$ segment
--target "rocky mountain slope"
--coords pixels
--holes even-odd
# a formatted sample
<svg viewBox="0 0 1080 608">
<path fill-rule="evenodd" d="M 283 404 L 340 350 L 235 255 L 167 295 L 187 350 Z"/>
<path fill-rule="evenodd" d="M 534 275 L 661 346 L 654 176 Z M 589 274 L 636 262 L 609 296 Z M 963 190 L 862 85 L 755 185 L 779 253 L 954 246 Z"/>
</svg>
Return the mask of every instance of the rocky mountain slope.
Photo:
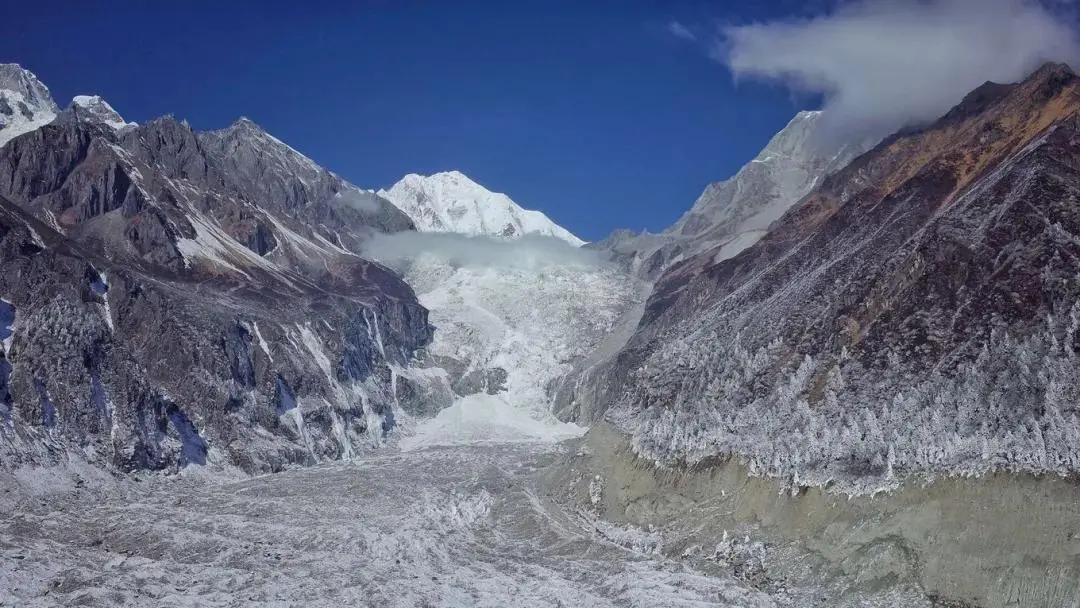
<svg viewBox="0 0 1080 608">
<path fill-rule="evenodd" d="M 46 86 L 31 73 L 14 64 L 0 64 L 0 146 L 21 134 L 31 131 L 52 121 L 60 111 Z"/>
<path fill-rule="evenodd" d="M 644 301 L 651 291 L 649 283 L 656 280 L 668 268 L 686 258 L 711 250 L 715 262 L 734 257 L 761 239 L 776 220 L 797 203 L 828 175 L 844 167 L 859 154 L 871 148 L 876 141 L 842 142 L 830 138 L 824 127 L 823 112 L 805 111 L 797 114 L 755 158 L 729 179 L 709 185 L 692 207 L 674 225 L 657 234 L 617 230 L 604 240 L 585 246 L 609 259 L 639 281 L 638 304 L 627 308 L 627 313 L 599 348 L 563 379 L 556 395 L 556 409 L 561 417 L 589 421 L 600 415 L 595 409 L 604 407 L 616 397 L 606 391 L 616 385 L 607 381 L 608 376 L 618 372 L 614 356 L 629 340 L 644 311 Z"/>
<path fill-rule="evenodd" d="M 606 417 L 631 434 L 637 453 L 669 465 L 734 454 L 746 458 L 753 473 L 788 478 L 792 483 L 839 484 L 853 491 L 887 485 L 903 475 L 923 472 L 966 473 L 996 470 L 1073 471 L 1080 465 L 1080 416 L 1076 377 L 1080 316 L 1077 274 L 1080 178 L 1076 141 L 1080 141 L 1080 79 L 1063 65 L 1047 65 L 1018 85 L 982 85 L 936 124 L 896 134 L 823 181 L 808 197 L 781 217 L 757 243 L 733 257 L 722 256 L 720 245 L 669 267 L 658 280 L 635 333 L 587 393 L 611 398 Z"/>
<path fill-rule="evenodd" d="M 139 126 L 124 122 L 103 100 L 80 98 L 49 123 L 13 138 L 0 148 L 0 292 L 4 350 L 0 363 L 0 450 L 5 467 L 81 458 L 127 470 L 210 462 L 257 472 L 342 456 L 382 442 L 404 412 L 433 409 L 449 401 L 449 389 L 426 377 L 410 381 L 411 365 L 432 338 L 433 329 L 410 287 L 389 270 L 358 255 L 372 235 L 413 229 L 413 222 L 385 199 L 344 182 L 244 118 L 220 131 L 200 133 L 169 116 Z M 23 83 L 22 99 L 37 95 L 38 108 L 56 108 L 36 77 L 7 65 L 4 82 Z"/>
<path fill-rule="evenodd" d="M 379 195 L 389 199 L 414 221 L 419 231 L 448 232 L 473 236 L 518 237 L 527 234 L 549 236 L 577 246 L 584 245 L 583 241 L 552 221 L 542 212 L 523 209 L 505 194 L 491 192 L 460 172 L 450 171 L 427 176 L 409 174 L 389 189 L 380 191 Z"/>
<path fill-rule="evenodd" d="M 592 247 L 610 253 L 614 259 L 641 277 L 654 279 L 665 269 L 681 260 L 706 250 L 719 248 L 718 256 L 732 257 L 761 239 L 771 224 L 806 195 L 826 176 L 845 166 L 858 155 L 871 148 L 877 141 L 842 142 L 826 136 L 822 111 L 804 111 L 799 113 L 779 132 L 775 135 L 758 155 L 729 179 L 709 185 L 691 208 L 672 226 L 658 234 L 618 231 Z"/>
</svg>

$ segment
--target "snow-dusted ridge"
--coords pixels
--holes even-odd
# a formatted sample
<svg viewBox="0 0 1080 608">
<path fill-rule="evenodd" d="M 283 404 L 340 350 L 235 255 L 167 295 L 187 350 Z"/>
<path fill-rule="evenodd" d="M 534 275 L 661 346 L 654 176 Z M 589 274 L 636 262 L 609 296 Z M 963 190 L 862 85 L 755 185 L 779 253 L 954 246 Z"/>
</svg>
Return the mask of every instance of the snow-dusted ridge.
<svg viewBox="0 0 1080 608">
<path fill-rule="evenodd" d="M 446 171 L 427 176 L 416 174 L 407 175 L 387 190 L 380 190 L 377 194 L 388 199 L 412 219 L 421 232 L 452 232 L 472 236 L 517 237 L 527 234 L 535 234 L 553 237 L 579 247 L 585 242 L 554 222 L 542 212 L 522 208 L 505 194 L 492 192 L 458 171 Z"/>
<path fill-rule="evenodd" d="M 32 73 L 16 64 L 0 64 L 0 147 L 19 135 L 35 130 L 52 122 L 60 111 L 52 98 L 48 88 Z"/>
<path fill-rule="evenodd" d="M 77 95 L 73 99 L 70 107 L 80 119 L 86 119 L 98 122 L 117 130 L 137 125 L 133 122 L 125 121 L 113 107 L 101 97 L 96 95 Z"/>
<path fill-rule="evenodd" d="M 16 64 L 0 64 L 0 147 L 21 134 L 30 132 L 53 122 L 62 111 L 51 96 L 47 86 L 31 72 Z M 77 119 L 102 124 L 117 131 L 137 125 L 133 122 L 125 121 L 111 105 L 98 95 L 75 95 L 66 111 Z"/>
</svg>

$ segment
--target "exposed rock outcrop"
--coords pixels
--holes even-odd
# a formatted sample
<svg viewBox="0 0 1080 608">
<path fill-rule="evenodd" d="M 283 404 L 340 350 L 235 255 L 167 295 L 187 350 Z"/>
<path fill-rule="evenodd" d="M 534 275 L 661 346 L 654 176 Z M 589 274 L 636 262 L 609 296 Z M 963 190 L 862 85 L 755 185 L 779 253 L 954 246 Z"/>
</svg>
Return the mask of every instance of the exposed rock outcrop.
<svg viewBox="0 0 1080 608">
<path fill-rule="evenodd" d="M 171 117 L 118 127 L 103 103 L 76 103 L 48 124 L 14 138 L 0 148 L 0 292 L 7 322 L 0 394 L 4 416 L 0 429 L 4 466 L 57 461 L 73 454 L 124 469 L 160 469 L 210 461 L 254 472 L 345 456 L 379 442 L 395 426 L 395 413 L 436 409 L 450 398 L 450 388 L 410 380 L 410 367 L 432 338 L 433 329 L 410 287 L 391 271 L 358 255 L 371 234 L 413 229 L 412 222 L 386 200 L 346 183 L 245 119 L 220 132 L 198 133 Z"/>
</svg>

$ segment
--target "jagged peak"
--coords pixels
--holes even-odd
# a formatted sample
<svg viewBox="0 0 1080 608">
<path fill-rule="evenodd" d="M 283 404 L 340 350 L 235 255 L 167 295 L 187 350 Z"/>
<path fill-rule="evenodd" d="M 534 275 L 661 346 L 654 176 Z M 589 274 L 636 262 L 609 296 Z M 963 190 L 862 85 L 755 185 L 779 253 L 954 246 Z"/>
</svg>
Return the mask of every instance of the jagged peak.
<svg viewBox="0 0 1080 608">
<path fill-rule="evenodd" d="M 113 107 L 101 97 L 97 95 L 77 95 L 73 99 L 69 108 L 81 119 L 86 119 L 101 123 L 115 130 L 119 130 L 129 127 L 138 126 L 133 122 L 125 121 Z"/>
<path fill-rule="evenodd" d="M 315 173 L 329 172 L 308 157 L 283 141 L 272 135 L 263 127 L 246 116 L 241 116 L 228 126 L 219 130 L 205 132 L 201 135 L 228 140 L 263 151 L 276 150 L 276 154 L 286 157 L 292 157 L 298 165 L 293 164 L 297 169 L 301 164 L 308 171 Z"/>
<path fill-rule="evenodd" d="M 215 132 L 220 133 L 224 135 L 241 134 L 251 135 L 263 137 L 269 136 L 269 132 L 260 125 L 246 116 L 241 116 L 228 126 Z"/>
<path fill-rule="evenodd" d="M 33 106 L 37 106 L 54 114 L 59 112 L 59 108 L 53 99 L 47 86 L 32 72 L 15 63 L 0 63 L 0 89 L 16 93 L 23 99 L 18 100 Z"/>
</svg>

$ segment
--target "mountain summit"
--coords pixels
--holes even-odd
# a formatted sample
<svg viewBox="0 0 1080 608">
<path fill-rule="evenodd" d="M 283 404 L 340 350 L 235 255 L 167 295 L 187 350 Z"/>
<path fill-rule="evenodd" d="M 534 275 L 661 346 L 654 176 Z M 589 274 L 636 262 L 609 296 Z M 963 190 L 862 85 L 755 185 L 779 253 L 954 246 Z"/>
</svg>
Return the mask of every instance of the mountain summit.
<svg viewBox="0 0 1080 608">
<path fill-rule="evenodd" d="M 555 223 L 542 212 L 524 209 L 504 194 L 492 192 L 458 171 L 448 171 L 427 176 L 408 174 L 388 190 L 380 191 L 379 195 L 388 199 L 409 216 L 421 231 L 458 233 L 473 236 L 517 237 L 527 234 L 547 235 L 562 240 L 574 246 L 581 246 L 585 242 Z"/>
<path fill-rule="evenodd" d="M 102 98 L 96 95 L 79 95 L 74 97 L 69 108 L 80 119 L 103 124 L 116 130 L 120 130 L 129 127 L 136 126 L 136 123 L 126 121 L 117 113 L 115 109 Z"/>
<path fill-rule="evenodd" d="M 770 225 L 796 204 L 828 175 L 840 169 L 877 143 L 876 139 L 845 142 L 832 140 L 826 133 L 826 115 L 821 111 L 802 111 L 774 136 L 760 153 L 729 179 L 709 184 L 691 208 L 672 226 L 658 234 L 617 231 L 592 247 L 610 252 L 613 258 L 644 278 L 655 279 L 661 272 L 680 261 L 712 249 L 722 258 L 733 257 L 759 240 L 767 233 Z"/>
<path fill-rule="evenodd" d="M 60 111 L 52 98 L 48 88 L 32 73 L 16 64 L 0 64 L 0 147 L 20 134 L 31 131 L 51 122 Z"/>
</svg>

